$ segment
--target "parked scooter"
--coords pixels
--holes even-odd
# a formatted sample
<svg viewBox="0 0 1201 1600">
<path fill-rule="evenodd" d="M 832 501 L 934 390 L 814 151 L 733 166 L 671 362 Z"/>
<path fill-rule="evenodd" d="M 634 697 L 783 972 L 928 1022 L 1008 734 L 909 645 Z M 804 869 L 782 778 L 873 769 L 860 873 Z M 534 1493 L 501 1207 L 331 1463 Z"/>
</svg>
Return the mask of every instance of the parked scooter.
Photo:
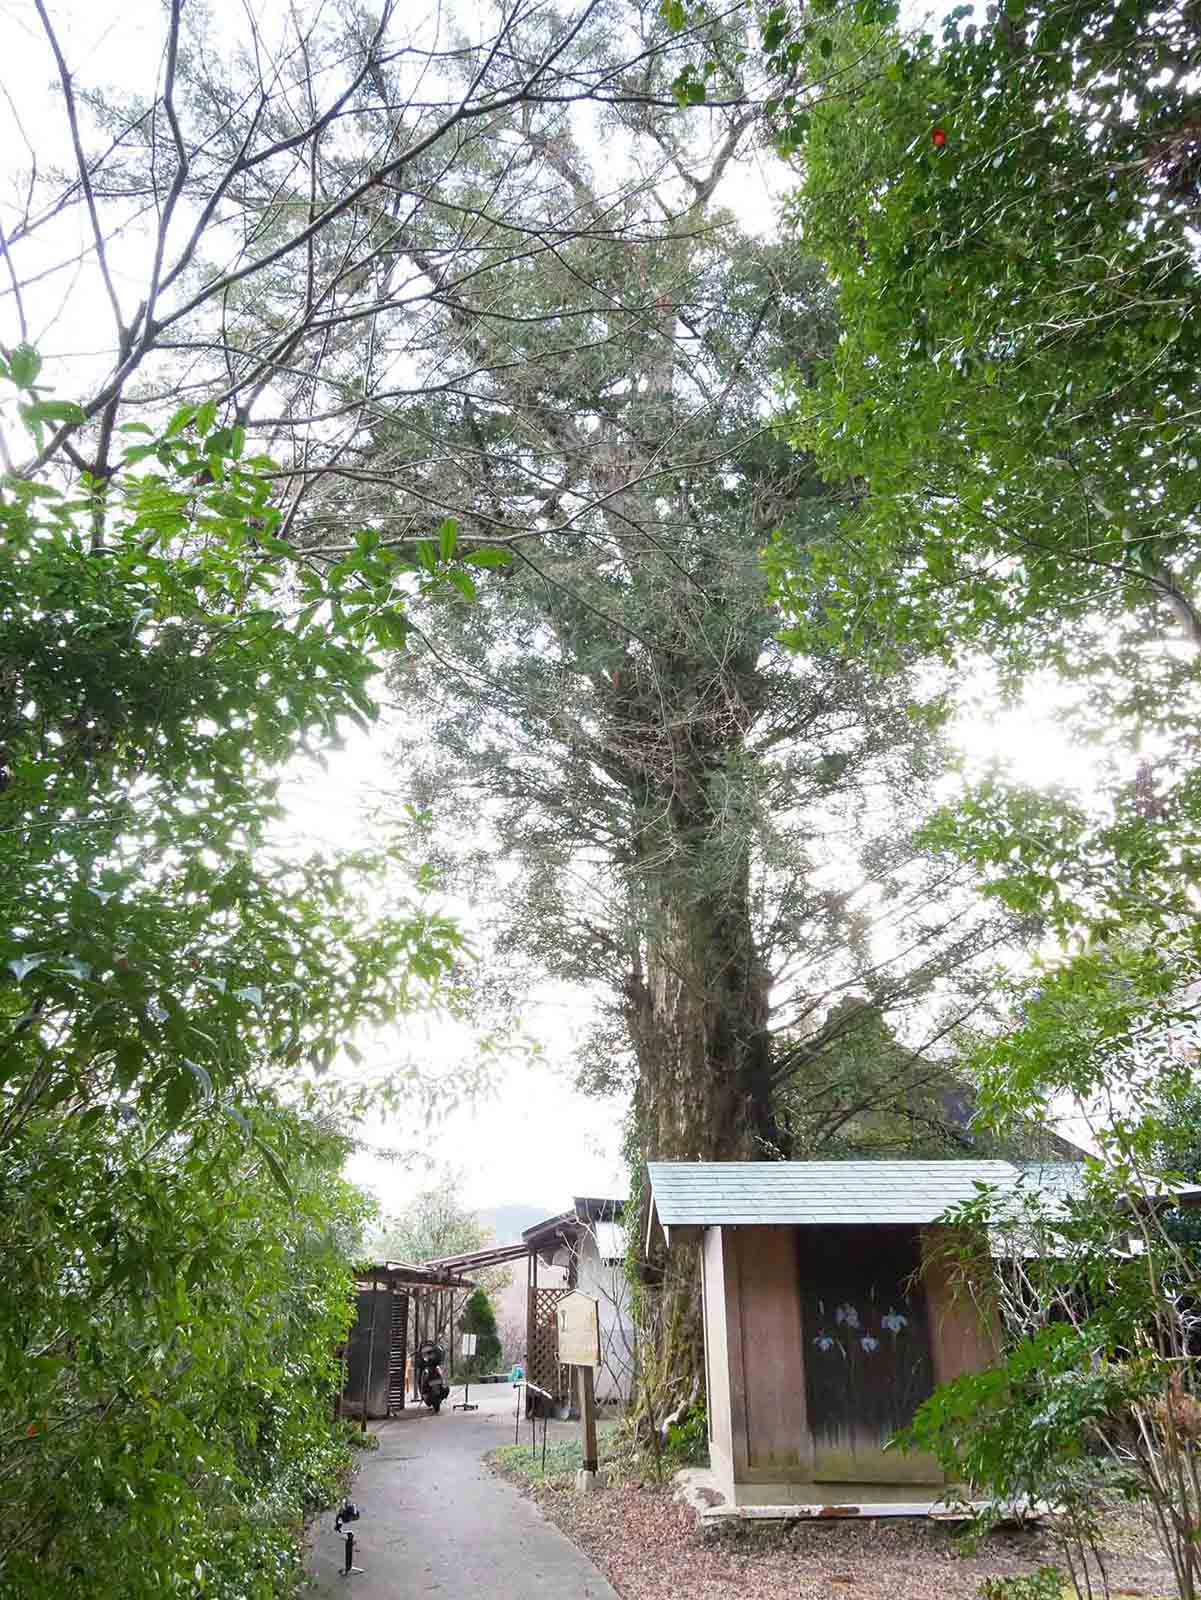
<svg viewBox="0 0 1201 1600">
<path fill-rule="evenodd" d="M 436 1343 L 426 1343 L 419 1347 L 416 1355 L 418 1386 L 421 1399 L 436 1414 L 451 1391 L 442 1373 L 442 1363 L 445 1359 L 445 1351 Z"/>
</svg>

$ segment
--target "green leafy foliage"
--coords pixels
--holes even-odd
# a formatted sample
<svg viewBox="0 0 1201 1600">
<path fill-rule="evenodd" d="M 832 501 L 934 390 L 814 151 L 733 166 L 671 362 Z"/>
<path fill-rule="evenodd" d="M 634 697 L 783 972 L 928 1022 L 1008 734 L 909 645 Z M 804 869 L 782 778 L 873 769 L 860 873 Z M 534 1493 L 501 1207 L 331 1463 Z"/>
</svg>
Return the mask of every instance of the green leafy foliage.
<svg viewBox="0 0 1201 1600">
<path fill-rule="evenodd" d="M 991 1577 L 983 1579 L 980 1590 L 982 1600 L 1060 1600 L 1076 1594 L 1074 1587 L 1069 1585 L 1062 1570 L 1055 1566 L 1043 1565 L 1031 1574 L 1002 1577 Z"/>
<path fill-rule="evenodd" d="M 542 1430 L 540 1424 L 535 1430 L 534 1444 L 505 1444 L 492 1451 L 488 1457 L 503 1473 L 553 1487 L 568 1487 L 577 1472 L 584 1467 L 584 1448 L 582 1438 L 547 1438 L 544 1459 Z M 599 1421 L 597 1425 L 599 1468 L 610 1485 L 641 1482 L 649 1475 L 648 1462 L 640 1449 L 633 1444 L 623 1424 L 617 1421 Z"/>
<path fill-rule="evenodd" d="M 316 745 L 338 743 L 342 721 L 372 718 L 370 654 L 385 563 L 366 534 L 355 556 L 327 575 L 295 565 L 275 536 L 268 476 L 222 457 L 213 482 L 197 488 L 194 478 L 218 462 L 206 439 L 204 455 L 185 442 L 157 446 L 165 470 L 131 478 L 105 495 L 106 538 L 95 548 L 90 494 L 34 496 L 25 481 L 0 486 L 0 532 L 7 557 L 0 578 L 0 1014 L 6 1030 L 0 1128 L 10 1131 L 35 1107 L 122 1097 L 175 1118 L 245 1082 L 260 1065 L 326 1068 L 355 1025 L 385 1022 L 406 1006 L 411 988 L 448 972 L 459 939 L 448 923 L 417 904 L 369 918 L 362 904 L 383 863 L 359 854 L 297 862 L 270 848 L 280 768 Z"/>
<path fill-rule="evenodd" d="M 1000 1502 L 1036 1503 L 1045 1497 L 1058 1504 L 1074 1493 L 1073 1485 L 1088 1448 L 1090 1429 L 1145 1391 L 1127 1370 L 1109 1365 L 1092 1370 L 1086 1332 L 1055 1323 L 1016 1345 L 1005 1364 L 953 1380 L 922 1405 L 911 1427 L 898 1437 L 897 1444 L 933 1453 L 953 1479 L 983 1488 Z"/>
<path fill-rule="evenodd" d="M 953 1277 L 1004 1341 L 1000 1360 L 987 1371 L 965 1375 L 937 1390 L 894 1444 L 933 1453 L 950 1478 L 989 1503 L 992 1517 L 1041 1502 L 1056 1508 L 1056 1525 L 1077 1593 L 1090 1592 L 1104 1570 L 1098 1517 L 1115 1496 L 1149 1506 L 1182 1598 L 1194 1600 L 1201 1574 L 1195 1537 L 1197 1506 L 1195 1454 L 1201 1434 L 1201 1404 L 1191 1392 L 1198 1281 L 1195 1252 L 1179 1244 L 1162 1217 L 1162 1183 L 1140 1147 L 1155 1118 L 1137 1086 L 1115 1075 L 1110 1090 L 1119 1089 L 1129 1111 L 1105 1131 L 1106 1161 L 1089 1162 L 1084 1175 L 1034 1169 L 1013 1194 L 980 1187 L 977 1198 L 949 1214 Z"/>
<path fill-rule="evenodd" d="M 861 20 L 841 26 L 839 87 L 811 108 L 803 143 L 805 178 L 792 210 L 806 248 L 824 259 L 837 284 L 844 336 L 815 388 L 795 385 L 786 428 L 828 474 L 852 484 L 855 509 L 837 537 L 803 552 L 781 544 L 773 557 L 780 591 L 796 618 L 799 639 L 845 639 L 855 650 L 920 648 L 953 658 L 980 646 L 1019 678 L 1036 665 L 1134 667 L 1147 630 L 1175 618 L 1194 647 L 1200 637 L 1190 597 L 1198 576 L 1192 424 L 1198 367 L 1197 264 L 1190 233 L 1196 205 L 1196 92 L 1180 65 L 1196 48 L 1196 19 L 1191 9 L 1080 0 L 1064 7 L 1034 1 L 993 9 L 982 26 L 965 7 L 950 16 L 940 43 Z M 1168 660 L 1159 664 L 1166 688 L 1181 676 Z"/>
<path fill-rule="evenodd" d="M 211 1108 L 165 1140 L 161 1126 L 103 1108 L 98 1116 L 38 1117 L 0 1152 L 0 1387 L 5 1395 L 5 1430 L 0 1455 L 0 1593 L 22 1597 L 210 1595 L 228 1600 L 289 1594 L 301 1576 L 296 1530 L 301 1515 L 333 1498 L 347 1450 L 328 1420 L 340 1374 L 335 1354 L 349 1318 L 346 1259 L 363 1217 L 363 1199 L 337 1177 L 346 1145 L 307 1120 L 264 1102 L 249 1118 L 256 1133 L 275 1148 L 289 1184 L 286 1196 L 251 1139 Z"/>
<path fill-rule="evenodd" d="M 1003 1133 L 986 1128 L 977 1116 L 978 1096 L 975 1084 L 956 1060 L 906 1048 L 881 1012 L 858 997 L 849 997 L 830 1010 L 822 1031 L 821 1049 L 812 1053 L 803 1039 L 790 1046 L 794 1060 L 787 1084 L 780 1091 L 781 1114 L 789 1130 L 794 1159 L 860 1159 L 874 1157 L 1012 1159 L 1056 1158 L 1073 1152 L 1033 1115 L 1011 1118 Z"/>
<path fill-rule="evenodd" d="M 502 1353 L 501 1341 L 498 1333 L 495 1312 L 488 1294 L 481 1288 L 477 1288 L 468 1299 L 459 1322 L 460 1332 L 477 1335 L 476 1353 L 466 1361 L 467 1368 L 474 1372 L 486 1373 L 495 1371 L 499 1365 Z"/>
<path fill-rule="evenodd" d="M 977 13 L 953 11 L 937 40 L 854 5 L 833 22 L 835 86 L 806 101 L 799 133 L 778 110 L 780 142 L 804 158 L 803 182 L 788 208 L 804 250 L 816 252 L 835 282 L 843 333 L 832 356 L 791 379 L 782 430 L 845 490 L 839 524 L 805 541 L 781 536 L 767 556 L 798 649 L 830 648 L 877 666 L 928 658 L 942 684 L 948 667 L 988 665 L 1015 695 L 1046 670 L 1069 702 L 1062 722 L 1092 761 L 1088 794 L 1015 786 L 997 772 L 927 821 L 923 843 L 978 872 L 986 893 L 1051 936 L 1027 972 L 996 981 L 1009 1024 L 974 1057 L 982 1113 L 996 1131 L 1068 1097 L 1080 1102 L 1115 1171 L 1139 1178 L 1171 1164 L 1158 1142 L 1193 1072 L 1201 955 L 1196 909 L 1200 804 L 1194 758 L 1200 630 L 1193 597 L 1201 569 L 1196 523 L 1197 263 L 1194 235 L 1197 195 L 1196 8 L 1023 0 Z M 790 8 L 763 45 L 779 78 L 795 44 L 797 83 L 813 81 L 823 56 Z"/>
<path fill-rule="evenodd" d="M 291 1592 L 300 1575 L 296 1532 L 303 1512 L 333 1492 L 346 1448 L 329 1421 L 365 1205 L 337 1176 L 346 1150 L 319 1079 L 360 1025 L 385 1023 L 447 983 L 461 947 L 457 930 L 418 898 L 396 896 L 384 859 L 357 853 L 298 860 L 275 845 L 281 768 L 336 741 L 344 721 L 374 717 L 370 685 L 381 614 L 398 614 L 397 565 L 366 532 L 330 571 L 299 563 L 280 533 L 269 461 L 242 461 L 239 429 L 217 429 L 214 406 L 184 408 L 160 438 L 133 428 L 126 473 L 106 484 L 0 480 L 0 1332 L 0 1592 L 17 1595 L 269 1597 Z M 39 372 L 33 355 L 10 351 L 8 374 L 27 391 Z"/>
<path fill-rule="evenodd" d="M 1163 1118 L 1159 1133 L 1157 1159 L 1165 1171 L 1175 1174 L 1190 1183 L 1201 1182 L 1201 1093 L 1193 1083 L 1187 1081 Z M 1166 1212 L 1162 1220 L 1164 1231 L 1181 1250 L 1187 1253 L 1196 1268 L 1201 1268 L 1201 1211 L 1190 1206 Z"/>
<path fill-rule="evenodd" d="M 433 1181 L 421 1188 L 401 1211 L 386 1218 L 371 1240 L 371 1249 L 382 1257 L 419 1264 L 450 1256 L 468 1254 L 487 1245 L 488 1236 L 478 1217 L 464 1206 L 460 1197 L 466 1180 L 463 1171 L 447 1166 L 439 1172 Z"/>
<path fill-rule="evenodd" d="M 682 1466 L 708 1463 L 709 1451 L 709 1432 L 707 1412 L 704 1404 L 697 1402 L 685 1409 L 678 1418 L 668 1424 L 664 1454 L 669 1460 Z"/>
</svg>

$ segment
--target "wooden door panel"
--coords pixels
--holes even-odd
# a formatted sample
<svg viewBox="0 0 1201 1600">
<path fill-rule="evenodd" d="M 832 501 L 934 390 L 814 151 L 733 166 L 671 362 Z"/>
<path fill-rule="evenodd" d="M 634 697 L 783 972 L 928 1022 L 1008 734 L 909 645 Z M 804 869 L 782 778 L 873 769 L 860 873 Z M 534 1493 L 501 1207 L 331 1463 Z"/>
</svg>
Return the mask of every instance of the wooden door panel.
<svg viewBox="0 0 1201 1600">
<path fill-rule="evenodd" d="M 759 1474 L 774 1472 L 796 1480 L 811 1464 L 803 1385 L 798 1384 L 800 1307 L 795 1231 L 792 1227 L 758 1226 L 729 1230 L 738 1252 L 741 1343 L 747 1365 L 745 1396 L 748 1469 Z"/>
<path fill-rule="evenodd" d="M 849 1227 L 799 1230 L 802 1322 L 807 1411 L 813 1443 L 815 1482 L 939 1483 L 942 1475 L 933 1460 L 883 1449 L 892 1435 L 910 1421 L 917 1406 L 932 1393 L 934 1385 L 925 1291 L 911 1280 L 919 1261 L 916 1229 Z"/>
</svg>

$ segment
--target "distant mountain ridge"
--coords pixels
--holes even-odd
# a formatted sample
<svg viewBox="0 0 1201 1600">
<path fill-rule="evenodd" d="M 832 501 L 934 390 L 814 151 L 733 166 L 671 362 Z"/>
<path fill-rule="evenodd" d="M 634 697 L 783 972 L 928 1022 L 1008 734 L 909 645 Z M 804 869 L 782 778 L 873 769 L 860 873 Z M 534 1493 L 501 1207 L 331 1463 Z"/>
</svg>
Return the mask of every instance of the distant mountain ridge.
<svg viewBox="0 0 1201 1600">
<path fill-rule="evenodd" d="M 481 1209 L 476 1213 L 482 1226 L 493 1234 L 494 1242 L 500 1245 L 520 1242 L 523 1231 L 536 1223 L 556 1214 L 554 1208 L 516 1203 Z"/>
</svg>

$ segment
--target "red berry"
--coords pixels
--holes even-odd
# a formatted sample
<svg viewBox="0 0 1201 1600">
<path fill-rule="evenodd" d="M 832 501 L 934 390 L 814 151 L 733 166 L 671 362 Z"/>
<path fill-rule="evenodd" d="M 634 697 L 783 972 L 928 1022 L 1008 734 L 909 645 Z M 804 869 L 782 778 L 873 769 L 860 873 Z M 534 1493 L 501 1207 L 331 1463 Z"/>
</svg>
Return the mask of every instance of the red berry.
<svg viewBox="0 0 1201 1600">
<path fill-rule="evenodd" d="M 947 137 L 945 130 L 940 127 L 935 127 L 932 131 L 932 142 L 937 148 L 946 145 Z"/>
</svg>

